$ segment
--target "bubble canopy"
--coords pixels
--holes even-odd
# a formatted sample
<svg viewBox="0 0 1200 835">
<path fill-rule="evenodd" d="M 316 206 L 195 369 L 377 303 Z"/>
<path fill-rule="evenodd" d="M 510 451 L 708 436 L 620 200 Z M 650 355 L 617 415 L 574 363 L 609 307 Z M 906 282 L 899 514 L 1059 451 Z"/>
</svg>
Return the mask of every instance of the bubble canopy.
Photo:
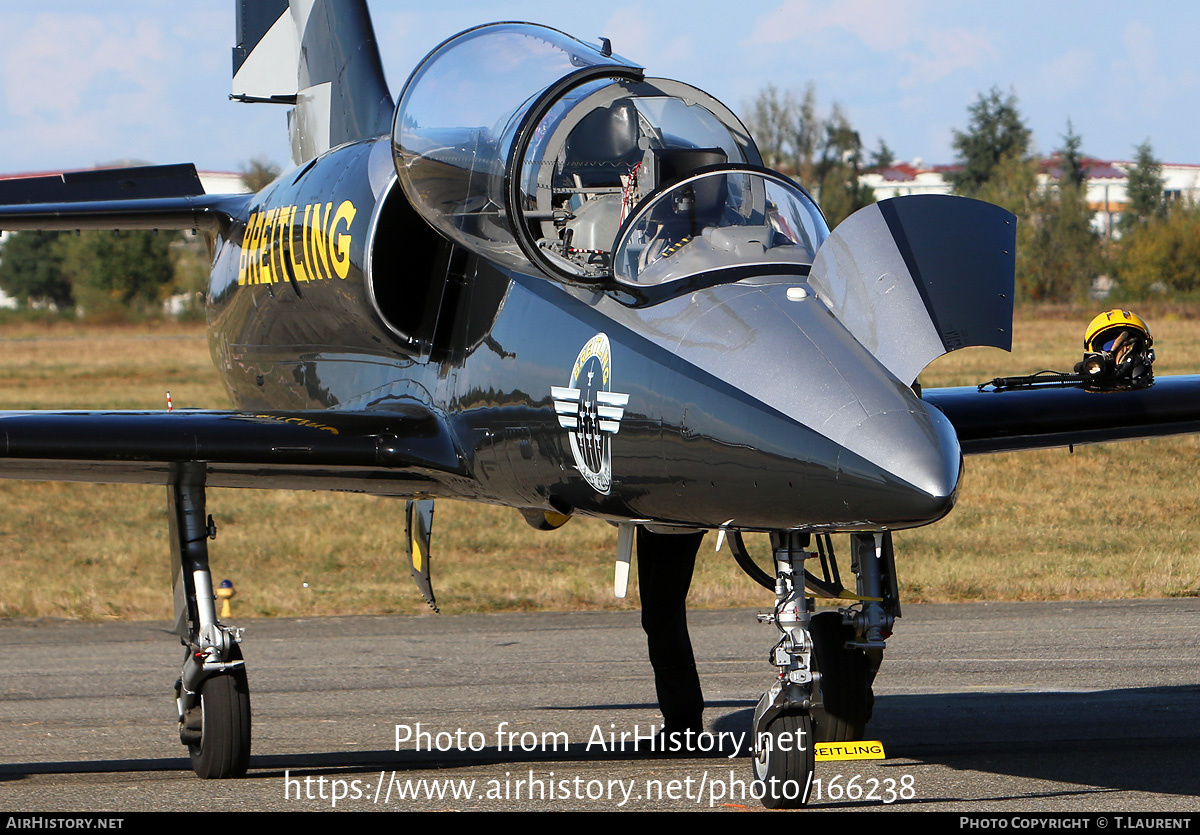
<svg viewBox="0 0 1200 835">
<path fill-rule="evenodd" d="M 483 256 L 523 271 L 533 267 L 559 279 L 589 282 L 612 281 L 617 234 L 649 195 L 701 168 L 714 164 L 762 164 L 748 132 L 734 114 L 706 93 L 676 81 L 645 78 L 641 69 L 604 48 L 588 45 L 554 29 L 527 23 L 501 23 L 471 29 L 444 42 L 426 57 L 409 78 L 400 99 L 393 128 L 393 156 L 401 185 L 412 206 L 445 237 Z"/>
</svg>

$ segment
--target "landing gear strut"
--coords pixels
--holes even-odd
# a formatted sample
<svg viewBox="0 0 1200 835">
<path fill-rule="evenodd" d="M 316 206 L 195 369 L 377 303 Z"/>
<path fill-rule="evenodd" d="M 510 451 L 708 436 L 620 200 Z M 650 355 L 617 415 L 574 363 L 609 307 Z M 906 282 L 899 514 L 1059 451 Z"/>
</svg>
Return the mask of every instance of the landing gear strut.
<svg viewBox="0 0 1200 835">
<path fill-rule="evenodd" d="M 781 532 L 770 535 L 776 570 L 775 589 L 776 601 L 772 615 L 760 615 L 760 620 L 774 623 L 782 635 L 768 657 L 778 669 L 777 680 L 760 699 L 755 711 L 752 729 L 754 754 L 753 770 L 763 804 L 769 808 L 798 808 L 806 804 L 813 775 L 814 755 L 811 714 L 815 701 L 812 642 L 810 628 L 813 600 L 805 596 L 803 576 L 807 536 L 796 532 Z"/>
<path fill-rule="evenodd" d="M 173 587 L 176 619 L 175 630 L 187 650 L 182 671 L 175 688 L 181 742 L 188 746 L 194 770 L 201 778 L 224 778 L 244 776 L 248 767 L 251 735 L 251 719 L 248 684 L 240 647 L 242 631 L 217 622 L 211 574 L 208 561 L 207 540 L 217 534 L 210 517 L 205 517 L 205 464 L 189 462 L 172 465 L 168 495 Z"/>
<path fill-rule="evenodd" d="M 733 532 L 729 538 L 736 559 L 751 577 L 775 590 L 776 601 L 772 613 L 758 615 L 761 621 L 775 624 L 781 636 L 768 658 L 778 670 L 775 683 L 760 699 L 753 719 L 754 775 L 765 805 L 771 808 L 796 808 L 806 804 L 814 770 L 814 743 L 862 739 L 873 708 L 872 684 L 895 619 L 900 614 L 890 533 L 851 534 L 852 568 L 857 577 L 857 595 L 842 586 L 829 536 L 818 539 L 818 552 L 809 552 L 810 534 L 785 530 L 770 534 L 776 576 L 773 580 L 751 560 L 739 533 Z M 815 598 L 807 593 L 857 602 L 839 611 L 814 614 Z M 805 560 L 820 557 L 822 578 L 805 570 Z"/>
</svg>

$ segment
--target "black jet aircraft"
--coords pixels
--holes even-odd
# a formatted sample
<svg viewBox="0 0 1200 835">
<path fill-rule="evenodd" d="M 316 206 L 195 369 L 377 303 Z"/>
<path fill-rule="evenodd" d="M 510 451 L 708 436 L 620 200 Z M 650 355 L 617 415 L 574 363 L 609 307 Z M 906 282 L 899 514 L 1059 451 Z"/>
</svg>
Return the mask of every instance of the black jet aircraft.
<svg viewBox="0 0 1200 835">
<path fill-rule="evenodd" d="M 416 66 L 396 102 L 387 89 L 364 2 L 239 2 L 232 98 L 286 104 L 295 167 L 257 195 L 204 195 L 190 165 L 89 172 L 0 184 L 0 229 L 198 229 L 211 233 L 214 253 L 207 305 L 212 355 L 235 407 L 230 411 L 4 413 L 0 418 L 0 477 L 166 485 L 177 631 L 187 650 L 176 692 L 181 737 L 202 777 L 233 777 L 247 771 L 251 712 L 239 630 L 217 619 L 208 556 L 207 486 L 356 491 L 406 499 L 411 570 L 432 605 L 428 560 L 432 499 L 444 497 L 511 506 L 543 530 L 578 514 L 616 524 L 619 592 L 637 540 L 646 628 L 668 730 L 695 727 L 702 704 L 683 617 L 683 598 L 702 531 L 717 530 L 746 570 L 775 594 L 775 677 L 755 710 L 753 768 L 769 806 L 801 806 L 813 769 L 812 739 L 860 739 L 872 710 L 871 684 L 900 607 L 890 532 L 933 523 L 952 510 L 965 454 L 1200 430 L 1200 379 L 1178 377 L 1099 396 L 1087 388 L 916 391 L 916 374 L 940 354 L 973 344 L 1010 348 L 1016 218 L 990 204 L 946 196 L 901 197 L 864 208 L 831 233 L 817 205 L 797 183 L 765 167 L 747 129 L 730 110 L 699 89 L 649 74 L 611 50 L 538 25 L 503 23 L 471 29 L 440 44 Z M 768 572 L 751 561 L 741 538 L 746 531 L 770 533 L 774 566 Z M 848 533 L 852 589 L 843 585 L 829 536 Z M 815 614 L 817 595 L 843 599 L 844 609 Z"/>
</svg>

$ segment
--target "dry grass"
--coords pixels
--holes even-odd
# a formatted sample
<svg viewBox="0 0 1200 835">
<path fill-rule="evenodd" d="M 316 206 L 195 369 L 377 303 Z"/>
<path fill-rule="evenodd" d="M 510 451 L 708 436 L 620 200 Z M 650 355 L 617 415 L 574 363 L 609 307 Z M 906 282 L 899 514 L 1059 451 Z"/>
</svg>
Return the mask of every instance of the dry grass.
<svg viewBox="0 0 1200 835">
<path fill-rule="evenodd" d="M 972 457 L 968 459 L 957 508 L 946 520 L 929 528 L 896 534 L 902 597 L 914 601 L 981 599 L 1025 600 L 1200 595 L 1200 531 L 1193 523 L 1200 511 L 1200 481 L 1193 466 L 1200 448 L 1200 437 L 1191 436 L 1105 445 Z M 996 376 L 1025 374 L 1048 368 L 1068 371 L 1081 354 L 1084 327 L 1097 310 L 1070 308 L 1025 308 L 1017 314 L 1012 355 L 993 349 L 967 349 L 937 360 L 921 379 L 926 386 L 975 384 Z M 1153 330 L 1157 355 L 1156 374 L 1200 373 L 1200 308 L 1178 305 L 1138 306 Z"/>
<path fill-rule="evenodd" d="M 1191 525 L 1200 510 L 1200 482 L 1194 472 L 1200 439 L 1188 438 L 969 458 L 958 507 L 943 523 L 895 537 L 905 601 L 1091 598 L 1200 594 L 1200 536 Z M 304 615 L 425 611 L 403 562 L 403 503 L 359 495 L 213 489 L 208 504 L 221 529 L 212 551 L 215 574 L 236 581 L 236 615 Z M 171 612 L 163 487 L 0 482 L 0 616 L 167 618 Z M 61 322 L 0 327 L 0 408 L 162 408 L 169 388 L 176 406 L 224 407 L 224 393 L 211 367 L 202 326 L 153 324 L 102 328 Z M 616 530 L 602 522 L 575 520 L 556 533 L 535 533 L 512 510 L 439 501 L 434 526 L 434 585 L 444 612 L 636 608 L 636 582 L 627 601 L 615 601 L 610 590 Z M 1000 375 L 1070 367 L 1078 357 L 1083 328 L 1094 310 L 1020 311 L 1014 354 L 976 348 L 940 359 L 922 378 L 926 386 L 971 384 Z M 690 601 L 701 607 L 764 605 L 767 594 L 742 576 L 725 553 L 713 554 L 711 536 L 702 550 Z M 1200 372 L 1196 309 L 1174 308 L 1145 313 L 1155 331 L 1159 374 Z"/>
<path fill-rule="evenodd" d="M 153 322 L 137 325 L 94 326 L 55 320 L 44 323 L 7 323 L 0 327 L 0 345 L 4 346 L 0 363 L 0 409 L 94 409 L 99 408 L 160 409 L 166 406 L 166 391 L 170 389 L 174 406 L 229 407 L 225 392 L 211 364 L 203 325 Z"/>
</svg>

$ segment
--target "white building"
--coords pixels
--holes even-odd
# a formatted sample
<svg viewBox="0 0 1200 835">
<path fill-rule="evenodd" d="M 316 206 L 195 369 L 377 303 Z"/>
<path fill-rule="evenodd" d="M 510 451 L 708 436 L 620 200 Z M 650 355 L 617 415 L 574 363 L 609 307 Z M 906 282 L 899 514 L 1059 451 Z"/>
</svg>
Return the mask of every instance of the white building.
<svg viewBox="0 0 1200 835">
<path fill-rule="evenodd" d="M 1093 224 L 1097 231 L 1110 235 L 1127 203 L 1126 185 L 1129 171 L 1136 164 L 1129 161 L 1107 161 L 1088 159 L 1087 201 L 1095 213 Z M 862 175 L 859 181 L 873 189 L 877 199 L 913 194 L 948 194 L 951 190 L 948 176 L 956 167 L 944 165 L 927 167 L 918 159 L 910 163 L 897 163 L 882 171 Z M 1164 190 L 1168 199 L 1184 199 L 1200 203 L 1200 164 L 1163 163 Z M 1052 158 L 1041 162 L 1040 185 L 1044 187 L 1061 176 L 1057 160 Z"/>
</svg>

